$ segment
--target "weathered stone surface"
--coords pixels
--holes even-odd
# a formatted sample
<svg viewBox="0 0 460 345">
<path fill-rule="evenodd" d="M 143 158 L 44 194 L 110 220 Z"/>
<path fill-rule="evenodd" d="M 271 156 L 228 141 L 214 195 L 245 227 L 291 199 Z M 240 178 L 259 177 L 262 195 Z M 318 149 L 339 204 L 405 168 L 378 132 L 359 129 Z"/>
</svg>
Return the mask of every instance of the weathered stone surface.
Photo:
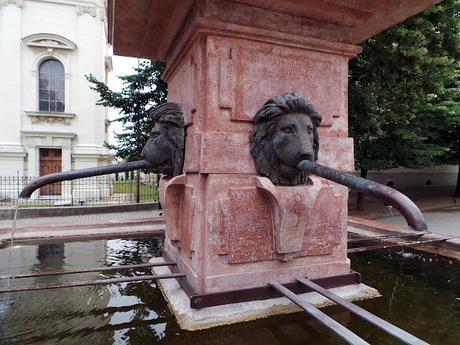
<svg viewBox="0 0 460 345">
<path fill-rule="evenodd" d="M 211 0 L 207 1 L 187 1 L 178 7 L 168 3 L 149 14 L 153 20 L 145 27 L 146 36 L 150 48 L 136 47 L 139 54 L 167 60 L 167 68 L 163 76 L 168 83 L 171 100 L 184 105 L 186 128 L 185 175 L 175 182 L 163 180 L 161 189 L 168 225 L 165 251 L 177 264 L 197 293 L 208 293 L 263 285 L 274 280 L 286 282 L 300 276 L 316 278 L 347 273 L 351 267 L 346 253 L 346 231 L 347 189 L 319 178 L 312 178 L 313 185 L 303 184 L 293 187 L 279 187 L 258 178 L 249 150 L 249 139 L 255 113 L 270 97 L 297 91 L 312 103 L 324 119 L 318 129 L 320 144 L 318 162 L 343 171 L 353 171 L 352 140 L 348 138 L 347 95 L 348 61 L 361 50 L 354 44 L 404 18 L 427 7 L 436 1 L 398 1 L 384 4 L 380 1 L 361 2 L 351 1 L 296 1 L 266 0 L 242 1 Z M 122 13 L 129 0 L 116 9 L 116 16 L 127 19 Z M 126 45 L 133 49 L 133 45 L 119 36 L 116 46 Z M 133 31 L 126 20 L 119 22 L 119 28 Z"/>
<path fill-rule="evenodd" d="M 200 169 L 201 173 L 242 173 L 251 174 L 255 173 L 254 163 L 249 151 L 249 136 L 244 134 L 220 133 L 203 133 L 201 146 Z"/>
<path fill-rule="evenodd" d="M 173 279 L 158 280 L 162 294 L 169 303 L 170 307 L 176 318 L 181 329 L 189 330 L 191 331 L 205 329 L 268 317 L 275 315 L 291 313 L 301 311 L 298 307 L 285 298 L 277 298 L 265 300 L 231 304 L 200 309 L 194 309 L 190 308 L 190 301 L 186 294 L 180 287 L 177 281 Z M 355 284 L 331 289 L 332 292 L 350 301 L 367 299 L 381 296 L 378 291 L 364 284 Z M 316 293 L 306 293 L 300 295 L 302 299 L 318 307 L 324 307 L 333 304 L 330 300 Z M 168 267 L 153 267 L 153 274 L 167 274 L 171 272 Z M 150 261 L 156 263 L 162 262 L 163 258 L 155 258 Z"/>
<path fill-rule="evenodd" d="M 379 0 L 356 1 L 352 0 L 330 0 L 326 2 L 322 0 L 294 1 L 274 0 L 207 1 L 203 6 L 203 1 L 185 0 L 170 0 L 166 2 L 158 0 L 124 0 L 108 6 L 109 30 L 109 40 L 114 46 L 114 53 L 118 55 L 134 56 L 159 60 L 168 60 L 171 48 L 183 42 L 177 36 L 186 23 L 188 27 L 195 27 L 199 19 L 206 19 L 208 28 L 212 24 L 226 27 L 227 35 L 238 29 L 231 26 L 242 26 L 241 31 L 248 33 L 254 28 L 258 28 L 261 36 L 269 36 L 274 40 L 280 37 L 306 37 L 346 43 L 357 44 L 374 35 L 441 1 L 439 0 L 399 0 L 383 2 Z M 184 51 L 183 46 L 177 48 Z M 202 30 L 204 25 L 200 22 Z M 191 13 L 196 16 L 191 18 Z"/>
<path fill-rule="evenodd" d="M 271 259 L 273 258 L 273 230 L 271 212 L 269 205 L 261 200 L 260 192 L 254 187 L 247 188 L 230 188 L 227 193 L 228 198 L 219 201 L 222 215 L 222 231 L 220 235 L 220 253 L 228 253 L 228 263 L 254 262 Z"/>
</svg>

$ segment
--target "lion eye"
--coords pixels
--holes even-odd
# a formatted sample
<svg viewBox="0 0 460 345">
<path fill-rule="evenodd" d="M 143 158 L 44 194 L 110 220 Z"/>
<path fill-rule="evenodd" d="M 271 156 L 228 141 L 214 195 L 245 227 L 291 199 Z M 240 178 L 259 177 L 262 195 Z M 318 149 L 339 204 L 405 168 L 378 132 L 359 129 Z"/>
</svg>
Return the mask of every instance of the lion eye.
<svg viewBox="0 0 460 345">
<path fill-rule="evenodd" d="M 291 127 L 288 127 L 280 129 L 285 133 L 290 134 L 294 133 L 293 132 L 293 129 Z"/>
</svg>

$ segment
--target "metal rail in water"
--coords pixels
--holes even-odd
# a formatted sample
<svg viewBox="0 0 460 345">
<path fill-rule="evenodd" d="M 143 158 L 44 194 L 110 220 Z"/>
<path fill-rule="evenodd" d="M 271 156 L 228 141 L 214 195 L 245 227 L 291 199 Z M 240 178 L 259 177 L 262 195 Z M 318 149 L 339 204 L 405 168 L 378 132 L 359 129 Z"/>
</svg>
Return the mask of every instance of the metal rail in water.
<svg viewBox="0 0 460 345">
<path fill-rule="evenodd" d="M 0 279 L 16 279 L 37 277 L 76 274 L 96 272 L 102 272 L 119 271 L 135 269 L 154 267 L 163 266 L 175 265 L 175 262 L 165 262 L 163 263 L 147 263 L 143 264 L 123 265 L 104 267 L 87 268 L 80 270 L 69 271 L 59 272 L 43 272 L 27 274 L 9 275 L 0 276 Z"/>
<path fill-rule="evenodd" d="M 314 291 L 324 296 L 330 300 L 360 317 L 406 344 L 413 345 L 429 345 L 429 344 L 398 327 L 359 307 L 351 303 L 337 295 L 306 278 L 298 278 L 298 282 L 310 288 Z M 334 320 L 311 304 L 305 301 L 293 292 L 279 283 L 270 283 L 269 285 L 276 289 L 283 295 L 299 306 L 307 313 L 323 324 L 338 336 L 350 344 L 355 345 L 370 344 L 344 326 Z"/>
<path fill-rule="evenodd" d="M 310 315 L 327 327 L 332 331 L 338 336 L 344 340 L 349 344 L 356 345 L 370 345 L 370 344 L 348 329 L 315 307 L 311 304 L 303 300 L 297 295 L 279 283 L 270 283 L 269 285 L 273 287 L 286 297 L 303 309 L 306 313 Z"/>
<path fill-rule="evenodd" d="M 91 280 L 74 282 L 70 282 L 58 284 L 45 284 L 22 286 L 0 289 L 0 294 L 4 293 L 30 291 L 56 289 L 62 288 L 79 287 L 99 285 L 107 285 L 119 283 L 123 283 L 147 281 L 185 277 L 185 274 L 181 273 L 170 273 L 172 274 L 152 275 L 147 275 L 122 278 L 95 280 Z M 83 273 L 94 272 L 100 272 L 126 270 L 129 269 L 150 267 L 159 266 L 176 265 L 172 262 L 167 262 L 163 263 L 130 265 L 126 265 L 107 267 L 91 268 L 78 271 L 58 272 L 47 272 L 34 274 L 5 276 L 0 278 L 6 280 L 14 278 L 25 278 L 52 275 L 59 275 Z"/>
<path fill-rule="evenodd" d="M 414 241 L 408 241 L 391 243 L 383 244 L 379 244 L 366 246 L 362 246 L 348 249 L 347 252 L 348 254 L 369 251 L 374 250 L 378 250 L 396 247 L 407 247 L 419 245 L 430 244 L 444 241 L 448 240 L 452 238 L 451 236 L 445 236 L 439 238 L 422 240 Z"/>
<path fill-rule="evenodd" d="M 329 299 L 372 324 L 405 343 L 405 344 L 416 345 L 427 345 L 429 344 L 396 326 L 384 320 L 362 308 L 355 305 L 306 278 L 299 278 L 298 281 Z"/>
<path fill-rule="evenodd" d="M 353 244 L 363 242 L 368 242 L 370 241 L 392 239 L 399 238 L 416 237 L 420 237 L 427 234 L 431 234 L 428 231 L 426 232 L 403 233 L 400 234 L 382 235 L 380 235 L 369 237 L 358 238 L 350 239 L 348 240 L 348 244 Z"/>
<path fill-rule="evenodd" d="M 340 184 L 356 190 L 363 193 L 368 194 L 380 199 L 396 208 L 404 217 L 410 227 L 417 231 L 427 231 L 427 225 L 423 215 L 417 206 L 405 195 L 394 189 L 375 182 L 346 173 L 324 166 L 315 163 L 307 160 L 303 160 L 297 166 L 297 168 Z"/>
</svg>

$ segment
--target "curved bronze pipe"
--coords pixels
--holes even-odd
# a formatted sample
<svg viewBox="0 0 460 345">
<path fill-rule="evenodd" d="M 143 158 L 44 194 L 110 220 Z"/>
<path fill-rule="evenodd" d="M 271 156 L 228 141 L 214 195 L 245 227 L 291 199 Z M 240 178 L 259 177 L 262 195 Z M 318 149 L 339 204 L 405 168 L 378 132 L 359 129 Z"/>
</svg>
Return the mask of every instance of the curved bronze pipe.
<svg viewBox="0 0 460 345">
<path fill-rule="evenodd" d="M 360 192 L 374 196 L 395 207 L 404 217 L 410 227 L 417 231 L 427 231 L 428 229 L 426 222 L 423 215 L 419 209 L 407 196 L 396 190 L 387 186 L 359 177 L 324 166 L 315 163 L 310 161 L 305 160 L 300 162 L 296 167 L 300 170 L 304 170 L 316 175 L 357 190 Z"/>
<path fill-rule="evenodd" d="M 138 160 L 140 161 L 127 162 L 106 166 L 61 172 L 62 173 L 54 173 L 42 176 L 36 179 L 30 183 L 23 189 L 19 195 L 20 198 L 29 198 L 34 191 L 45 185 L 63 181 L 108 174 L 119 172 L 131 171 L 134 170 L 151 168 L 151 164 L 145 160 Z"/>
</svg>

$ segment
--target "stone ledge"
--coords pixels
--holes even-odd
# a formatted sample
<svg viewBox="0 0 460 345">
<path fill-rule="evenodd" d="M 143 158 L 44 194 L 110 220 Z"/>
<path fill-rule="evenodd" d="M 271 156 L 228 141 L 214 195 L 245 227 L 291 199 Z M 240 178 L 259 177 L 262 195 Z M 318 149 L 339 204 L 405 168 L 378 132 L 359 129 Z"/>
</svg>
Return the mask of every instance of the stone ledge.
<svg viewBox="0 0 460 345">
<path fill-rule="evenodd" d="M 68 118 L 73 118 L 77 115 L 75 113 L 57 112 L 37 111 L 25 111 L 25 114 L 31 117 L 35 117 L 40 116 L 49 117 Z"/>
<path fill-rule="evenodd" d="M 170 309 L 175 316 L 180 328 L 185 330 L 192 331 L 206 329 L 264 318 L 276 315 L 287 314 L 301 311 L 301 309 L 284 297 L 265 300 L 231 304 L 200 309 L 192 309 L 190 306 L 190 301 L 187 295 L 181 288 L 176 279 L 166 279 L 157 281 L 161 291 Z M 377 290 L 364 284 L 355 284 L 331 289 L 329 290 L 350 301 L 360 300 L 373 298 L 381 296 Z M 315 292 L 310 292 L 299 295 L 306 301 L 317 307 L 323 307 L 335 304 L 326 298 Z M 167 274 L 172 272 L 167 266 L 155 267 L 151 270 L 156 274 Z M 149 260 L 153 263 L 159 263 L 164 262 L 162 256 Z"/>
</svg>

